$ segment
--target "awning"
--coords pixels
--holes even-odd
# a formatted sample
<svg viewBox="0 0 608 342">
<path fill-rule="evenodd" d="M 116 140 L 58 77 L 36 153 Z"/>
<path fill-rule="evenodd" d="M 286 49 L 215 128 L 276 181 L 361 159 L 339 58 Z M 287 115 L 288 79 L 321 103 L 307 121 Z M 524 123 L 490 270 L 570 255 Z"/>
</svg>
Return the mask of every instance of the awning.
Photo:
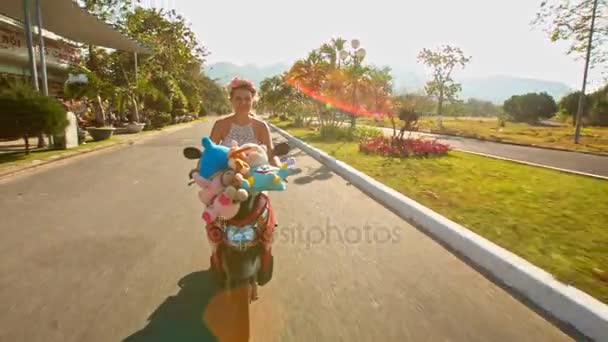
<svg viewBox="0 0 608 342">
<path fill-rule="evenodd" d="M 141 54 L 151 54 L 150 50 L 136 41 L 129 38 L 110 25 L 105 23 L 84 9 L 80 8 L 79 5 L 72 0 L 40 0 L 41 6 L 42 25 L 44 29 L 52 32 L 60 36 L 73 41 L 122 51 L 135 52 Z M 23 5 L 23 0 L 0 0 L 0 13 L 25 23 Z M 36 0 L 29 0 L 30 6 L 32 25 L 36 24 Z"/>
</svg>

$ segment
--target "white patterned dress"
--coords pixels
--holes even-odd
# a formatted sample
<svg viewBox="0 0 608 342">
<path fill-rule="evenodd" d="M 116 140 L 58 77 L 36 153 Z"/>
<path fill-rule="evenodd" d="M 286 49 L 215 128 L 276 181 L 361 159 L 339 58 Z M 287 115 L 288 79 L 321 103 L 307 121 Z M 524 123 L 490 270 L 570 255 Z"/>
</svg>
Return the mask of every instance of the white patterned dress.
<svg viewBox="0 0 608 342">
<path fill-rule="evenodd" d="M 248 124 L 243 126 L 232 123 L 229 131 L 227 135 L 222 139 L 221 144 L 225 146 L 230 147 L 233 140 L 237 142 L 239 146 L 248 143 L 253 143 L 258 144 L 260 143 L 256 137 L 255 132 L 253 128 L 252 121 Z"/>
</svg>

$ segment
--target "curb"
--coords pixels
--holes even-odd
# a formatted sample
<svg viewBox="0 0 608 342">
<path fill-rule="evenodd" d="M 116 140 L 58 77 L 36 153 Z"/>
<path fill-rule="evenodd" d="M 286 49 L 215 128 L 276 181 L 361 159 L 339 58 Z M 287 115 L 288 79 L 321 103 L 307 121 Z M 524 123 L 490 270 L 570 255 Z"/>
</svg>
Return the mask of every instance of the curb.
<svg viewBox="0 0 608 342">
<path fill-rule="evenodd" d="M 433 211 L 348 165 L 328 155 L 324 152 L 291 135 L 269 122 L 269 126 L 303 151 L 363 191 L 383 205 L 430 236 L 434 237 L 465 257 L 475 265 L 495 277 L 558 320 L 573 327 L 584 335 L 598 341 L 608 341 L 608 306 L 580 290 L 557 281 L 552 275 L 518 256 Z"/>
<path fill-rule="evenodd" d="M 191 123 L 178 126 L 174 125 L 170 126 L 165 129 L 139 136 L 136 135 L 132 138 L 126 138 L 120 141 L 112 142 L 102 145 L 75 151 L 65 150 L 65 152 L 36 161 L 31 161 L 22 165 L 18 165 L 6 167 L 6 169 L 0 169 L 0 179 L 2 179 L 46 165 L 56 162 L 79 156 L 120 147 L 126 145 L 131 145 L 159 135 L 173 132 L 190 127 L 197 123 L 201 122 L 200 120 Z"/>
<path fill-rule="evenodd" d="M 460 152 L 467 153 L 477 155 L 484 157 L 490 158 L 512 162 L 531 166 L 553 170 L 565 173 L 571 174 L 588 177 L 605 180 L 608 180 L 608 177 L 599 175 L 586 173 L 578 171 L 570 170 L 529 162 L 513 159 L 492 155 L 466 150 L 458 149 L 452 149 Z"/>
<path fill-rule="evenodd" d="M 566 152 L 586 154 L 595 156 L 608 157 L 608 155 L 597 152 L 587 151 L 572 150 L 563 148 L 546 146 L 545 145 L 529 144 L 513 142 L 502 140 L 498 140 L 490 138 L 481 139 L 476 137 L 464 135 L 460 135 L 449 133 L 442 132 L 442 133 L 430 131 L 428 132 L 422 132 L 424 133 L 437 135 L 442 136 L 440 135 L 455 137 L 463 138 L 481 141 L 492 142 L 525 147 L 529 147 L 549 150 Z"/>
</svg>

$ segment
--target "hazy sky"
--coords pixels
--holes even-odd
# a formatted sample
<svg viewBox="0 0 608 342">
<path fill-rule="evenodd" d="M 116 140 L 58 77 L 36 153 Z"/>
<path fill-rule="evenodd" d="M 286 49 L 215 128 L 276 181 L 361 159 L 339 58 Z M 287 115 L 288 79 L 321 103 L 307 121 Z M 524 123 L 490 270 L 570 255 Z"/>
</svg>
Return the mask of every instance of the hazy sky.
<svg viewBox="0 0 608 342">
<path fill-rule="evenodd" d="M 416 55 L 423 48 L 431 48 L 447 43 L 461 47 L 472 59 L 467 68 L 458 74 L 466 76 L 508 75 L 560 81 L 578 89 L 582 80 L 583 62 L 566 55 L 567 43 L 550 43 L 542 28 L 532 28 L 530 24 L 539 6 L 540 0 L 438 0 L 434 1 L 380 0 L 367 1 L 321 0 L 292 1 L 286 0 L 218 0 L 214 1 L 192 0 L 156 0 L 156 6 L 172 7 L 187 18 L 203 44 L 210 50 L 209 63 L 225 61 L 241 64 L 255 63 L 262 66 L 279 62 L 290 63 L 305 56 L 309 51 L 336 36 L 347 39 L 358 38 L 366 49 L 368 62 L 376 64 L 385 64 L 409 70 L 416 68 Z"/>
</svg>

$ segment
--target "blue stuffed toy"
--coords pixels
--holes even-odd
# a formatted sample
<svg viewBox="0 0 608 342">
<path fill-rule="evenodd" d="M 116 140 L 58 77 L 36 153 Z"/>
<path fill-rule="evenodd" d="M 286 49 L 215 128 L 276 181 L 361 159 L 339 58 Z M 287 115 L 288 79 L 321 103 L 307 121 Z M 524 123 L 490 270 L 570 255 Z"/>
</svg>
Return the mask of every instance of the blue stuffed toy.
<svg viewBox="0 0 608 342">
<path fill-rule="evenodd" d="M 199 164 L 199 175 L 205 179 L 210 180 L 218 172 L 228 168 L 228 162 L 229 148 L 222 145 L 216 145 L 208 136 L 202 137 L 202 145 L 205 149 L 201 154 L 201 158 Z"/>
<path fill-rule="evenodd" d="M 288 163 L 284 163 L 280 168 L 278 168 L 268 164 L 264 164 L 257 167 L 250 171 L 250 176 L 246 179 L 241 179 L 241 188 L 253 193 L 264 191 L 282 191 L 286 189 L 285 181 L 290 172 Z"/>
</svg>

